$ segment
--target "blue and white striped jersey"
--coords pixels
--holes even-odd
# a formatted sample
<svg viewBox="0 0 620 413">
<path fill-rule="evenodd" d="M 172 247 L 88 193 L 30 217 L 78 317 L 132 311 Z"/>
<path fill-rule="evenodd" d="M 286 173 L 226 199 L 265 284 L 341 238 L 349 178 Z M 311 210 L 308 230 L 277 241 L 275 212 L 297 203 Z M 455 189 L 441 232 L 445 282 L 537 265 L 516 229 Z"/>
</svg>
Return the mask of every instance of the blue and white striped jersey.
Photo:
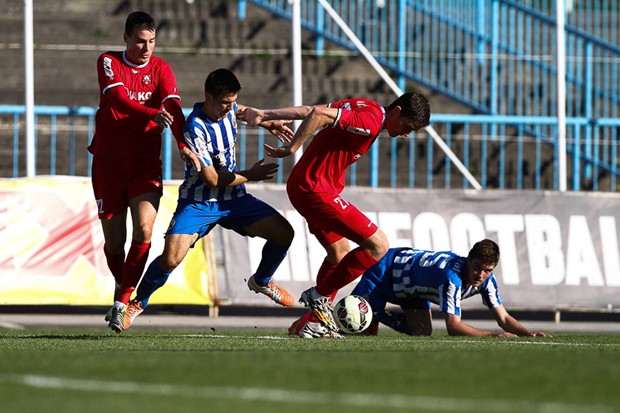
<svg viewBox="0 0 620 413">
<path fill-rule="evenodd" d="M 218 121 L 210 119 L 201 109 L 203 102 L 194 103 L 193 111 L 186 120 L 183 130 L 184 140 L 191 150 L 197 154 L 203 165 L 212 166 L 217 170 L 237 171 L 235 148 L 237 133 L 237 123 L 236 118 L 237 102 L 226 117 Z M 211 187 L 205 184 L 199 175 L 191 165 L 186 165 L 184 182 L 179 186 L 179 198 L 191 202 L 203 202 L 226 201 L 240 198 L 247 194 L 245 184 L 223 187 Z"/>
<path fill-rule="evenodd" d="M 460 276 L 465 267 L 466 258 L 449 251 L 429 251 L 413 249 L 403 249 L 394 256 L 392 268 L 393 292 L 398 299 L 408 301 L 409 299 L 426 300 L 439 305 L 440 311 L 461 316 L 461 300 L 480 294 L 483 302 L 488 308 L 496 307 L 502 304 L 494 275 L 492 274 L 478 287 L 464 285 Z"/>
</svg>

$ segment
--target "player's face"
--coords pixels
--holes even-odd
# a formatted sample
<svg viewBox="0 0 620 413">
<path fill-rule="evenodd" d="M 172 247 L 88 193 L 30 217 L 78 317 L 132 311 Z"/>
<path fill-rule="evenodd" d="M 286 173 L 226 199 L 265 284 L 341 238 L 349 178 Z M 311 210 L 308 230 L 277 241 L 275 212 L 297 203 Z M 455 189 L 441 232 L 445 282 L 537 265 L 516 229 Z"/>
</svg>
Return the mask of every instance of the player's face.
<svg viewBox="0 0 620 413">
<path fill-rule="evenodd" d="M 404 116 L 400 116 L 400 107 L 396 107 L 391 113 L 391 116 L 387 117 L 385 125 L 388 132 L 391 137 L 409 137 L 410 134 L 421 128 L 414 121 Z"/>
<path fill-rule="evenodd" d="M 227 116 L 227 115 L 233 108 L 233 106 L 237 99 L 239 93 L 226 93 L 219 97 L 215 97 L 207 93 L 205 95 L 205 103 L 203 106 L 203 111 L 211 118 L 215 120 L 220 120 Z"/>
<path fill-rule="evenodd" d="M 125 33 L 124 40 L 127 46 L 126 51 L 126 56 L 128 60 L 137 65 L 142 65 L 148 62 L 153 52 L 155 45 L 156 32 L 154 31 L 136 29 L 130 36 Z"/>
<path fill-rule="evenodd" d="M 492 273 L 496 265 L 487 264 L 483 264 L 479 259 L 468 259 L 466 267 L 466 273 L 464 281 L 466 285 L 472 285 L 476 287 L 480 286 L 483 282 L 487 280 Z"/>
</svg>

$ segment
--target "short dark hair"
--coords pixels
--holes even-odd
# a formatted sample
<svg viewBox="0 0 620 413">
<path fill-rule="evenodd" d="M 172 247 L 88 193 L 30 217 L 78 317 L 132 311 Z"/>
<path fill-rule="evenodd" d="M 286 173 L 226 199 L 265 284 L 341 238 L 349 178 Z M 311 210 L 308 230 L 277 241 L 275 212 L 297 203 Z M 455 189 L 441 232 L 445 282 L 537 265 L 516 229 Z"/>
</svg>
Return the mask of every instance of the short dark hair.
<svg viewBox="0 0 620 413">
<path fill-rule="evenodd" d="M 206 78 L 204 88 L 206 93 L 207 93 L 214 97 L 218 98 L 227 93 L 238 93 L 241 89 L 241 85 L 234 73 L 227 69 L 220 68 L 211 72 Z"/>
<path fill-rule="evenodd" d="M 155 19 L 151 16 L 145 12 L 141 11 L 134 11 L 127 16 L 125 24 L 125 33 L 129 36 L 133 35 L 133 34 L 136 29 L 152 31 L 156 31 L 157 27 Z"/>
<path fill-rule="evenodd" d="M 417 129 L 429 126 L 431 113 L 430 105 L 425 96 L 417 92 L 406 92 L 388 106 L 388 111 L 396 106 L 400 106 L 401 110 L 401 115 L 412 120 Z"/>
<path fill-rule="evenodd" d="M 490 265 L 494 266 L 498 264 L 500 257 L 500 253 L 499 246 L 493 241 L 489 239 L 484 239 L 474 244 L 469 253 L 467 259 L 477 259 L 484 265 Z"/>
</svg>

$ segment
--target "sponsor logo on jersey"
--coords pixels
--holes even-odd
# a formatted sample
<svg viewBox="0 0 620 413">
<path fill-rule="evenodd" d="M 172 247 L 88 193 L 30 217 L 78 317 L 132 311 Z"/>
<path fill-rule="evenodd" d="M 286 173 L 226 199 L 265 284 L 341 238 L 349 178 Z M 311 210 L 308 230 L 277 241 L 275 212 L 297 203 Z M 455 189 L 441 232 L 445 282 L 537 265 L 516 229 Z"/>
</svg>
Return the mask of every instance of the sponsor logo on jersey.
<svg viewBox="0 0 620 413">
<path fill-rule="evenodd" d="M 104 73 L 106 77 L 108 77 L 111 81 L 114 77 L 114 73 L 111 66 L 112 64 L 112 59 L 109 57 L 104 57 L 103 62 Z"/>
<path fill-rule="evenodd" d="M 347 126 L 346 130 L 349 132 L 360 135 L 366 136 L 370 136 L 370 130 L 368 129 L 360 128 L 352 126 Z"/>
<path fill-rule="evenodd" d="M 220 152 L 214 156 L 218 161 L 220 165 L 225 165 L 226 163 L 226 152 Z"/>
<path fill-rule="evenodd" d="M 143 92 L 127 91 L 129 99 L 141 102 L 144 102 L 150 99 L 152 92 Z"/>
<path fill-rule="evenodd" d="M 142 83 L 145 85 L 147 85 L 151 83 L 152 81 L 152 79 L 150 74 L 144 74 L 142 78 Z"/>
</svg>

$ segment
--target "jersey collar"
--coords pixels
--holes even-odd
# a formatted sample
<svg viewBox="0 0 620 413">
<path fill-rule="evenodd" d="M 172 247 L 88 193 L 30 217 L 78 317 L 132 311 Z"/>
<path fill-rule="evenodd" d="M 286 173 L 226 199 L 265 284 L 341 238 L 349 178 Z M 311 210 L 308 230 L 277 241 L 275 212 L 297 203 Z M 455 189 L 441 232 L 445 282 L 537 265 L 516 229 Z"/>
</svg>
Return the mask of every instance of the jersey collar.
<svg viewBox="0 0 620 413">
<path fill-rule="evenodd" d="M 122 55 L 124 63 L 133 68 L 138 68 L 138 69 L 146 67 L 150 62 L 150 59 L 145 63 L 141 65 L 136 65 L 136 64 L 129 61 L 126 57 L 126 51 L 123 51 Z"/>
</svg>

